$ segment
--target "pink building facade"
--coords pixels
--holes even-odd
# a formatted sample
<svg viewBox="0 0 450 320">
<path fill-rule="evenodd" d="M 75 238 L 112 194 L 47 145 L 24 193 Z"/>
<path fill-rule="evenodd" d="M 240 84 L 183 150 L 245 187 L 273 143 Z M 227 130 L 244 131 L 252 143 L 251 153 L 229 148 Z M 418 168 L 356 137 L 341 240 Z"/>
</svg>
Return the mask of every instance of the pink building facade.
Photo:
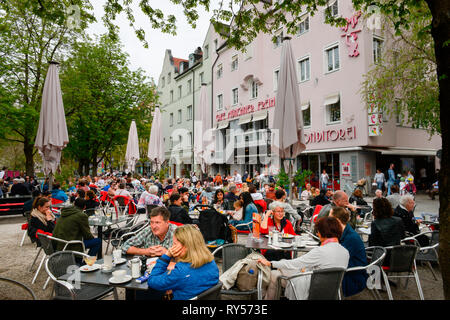
<svg viewBox="0 0 450 320">
<path fill-rule="evenodd" d="M 317 177 L 325 168 L 331 180 L 328 188 L 343 189 L 345 185 L 351 187 L 358 179 L 365 178 L 371 182 L 378 168 L 386 172 L 390 163 L 394 163 L 396 174 L 412 169 L 417 180 L 431 182 L 440 163 L 435 154 L 442 144 L 440 136 L 430 137 L 425 130 L 413 128 L 385 115 L 378 113 L 376 109 L 369 109 L 367 100 L 360 92 L 364 76 L 382 52 L 384 40 L 380 30 L 373 29 L 353 8 L 350 0 L 337 0 L 333 8 L 335 14 L 348 18 L 347 28 L 334 27 L 324 23 L 324 7 L 313 16 L 305 13 L 297 35 L 289 35 L 297 63 L 298 84 L 304 121 L 305 139 L 307 147 L 303 154 L 296 159 L 296 168 L 311 169 Z M 247 48 L 246 54 L 223 46 L 217 51 L 218 56 L 212 68 L 213 125 L 216 129 L 216 150 L 213 172 L 254 171 L 269 170 L 276 174 L 279 165 L 279 161 L 262 161 L 261 154 L 270 154 L 270 129 L 276 107 L 277 78 L 280 65 L 281 39 L 288 34 L 282 29 L 276 33 L 280 41 L 274 44 L 271 35 L 260 34 Z M 313 185 L 319 183 L 313 178 Z"/>
</svg>

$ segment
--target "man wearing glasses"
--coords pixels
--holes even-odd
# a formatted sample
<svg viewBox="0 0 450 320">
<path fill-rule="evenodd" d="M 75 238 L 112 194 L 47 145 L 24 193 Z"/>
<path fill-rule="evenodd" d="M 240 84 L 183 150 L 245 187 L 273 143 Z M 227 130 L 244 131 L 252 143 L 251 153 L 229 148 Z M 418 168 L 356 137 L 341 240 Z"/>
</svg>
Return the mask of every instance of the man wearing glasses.
<svg viewBox="0 0 450 320">
<path fill-rule="evenodd" d="M 174 224 L 169 223 L 170 213 L 166 207 L 155 207 L 150 213 L 150 228 L 146 228 L 136 235 L 125 242 L 122 246 L 122 252 L 129 255 L 143 255 L 151 257 L 160 256 L 167 253 L 167 250 L 173 245 L 173 235 L 176 228 Z"/>
</svg>

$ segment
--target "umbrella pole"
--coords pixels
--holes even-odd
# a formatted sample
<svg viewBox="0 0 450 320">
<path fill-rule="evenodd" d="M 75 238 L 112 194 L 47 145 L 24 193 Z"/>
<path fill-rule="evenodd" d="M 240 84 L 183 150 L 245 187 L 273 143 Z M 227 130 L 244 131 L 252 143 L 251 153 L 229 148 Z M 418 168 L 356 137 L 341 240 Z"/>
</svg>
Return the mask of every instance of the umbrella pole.
<svg viewBox="0 0 450 320">
<path fill-rule="evenodd" d="M 52 191 L 53 179 L 53 174 L 52 171 L 49 175 L 49 189 L 50 193 Z"/>
</svg>

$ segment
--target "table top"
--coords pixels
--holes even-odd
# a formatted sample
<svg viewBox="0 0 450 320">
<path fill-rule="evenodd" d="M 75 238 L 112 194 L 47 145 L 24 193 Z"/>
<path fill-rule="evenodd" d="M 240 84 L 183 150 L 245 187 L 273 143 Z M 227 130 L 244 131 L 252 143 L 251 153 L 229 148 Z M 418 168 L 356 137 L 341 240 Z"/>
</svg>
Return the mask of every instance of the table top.
<svg viewBox="0 0 450 320">
<path fill-rule="evenodd" d="M 118 270 L 127 270 L 127 275 L 131 275 L 131 270 L 127 263 L 123 263 L 114 267 L 111 273 L 103 273 L 100 269 L 95 271 L 87 272 L 80 272 L 80 281 L 81 283 L 98 285 L 111 286 L 130 289 L 137 290 L 147 290 L 148 286 L 147 282 L 139 283 L 134 278 L 129 281 L 125 283 L 119 284 L 113 284 L 109 282 L 109 279 L 112 278 L 112 272 Z M 57 279 L 66 281 L 73 275 L 69 274 L 65 274 Z M 127 262 L 135 256 L 126 256 Z M 98 264 L 103 264 L 103 259 L 101 259 L 96 262 Z"/>
<path fill-rule="evenodd" d="M 293 245 L 291 246 L 286 248 L 276 247 L 268 243 L 268 237 L 267 237 L 263 235 L 262 234 L 260 239 L 263 241 L 258 242 L 256 241 L 249 235 L 246 242 L 245 246 L 248 248 L 263 250 L 273 250 L 294 251 L 308 252 L 311 250 L 317 247 L 319 243 L 317 241 L 317 245 L 313 246 L 309 245 L 302 247 L 297 247 Z M 287 243 L 291 243 L 294 241 L 292 240 L 285 240 L 283 242 Z M 312 239 L 309 241 L 313 241 Z"/>
<path fill-rule="evenodd" d="M 90 226 L 108 226 L 122 222 L 126 221 L 129 217 L 126 215 L 120 216 L 116 219 L 113 214 L 110 221 L 106 216 L 98 216 L 94 215 L 89 217 L 88 221 Z"/>
</svg>

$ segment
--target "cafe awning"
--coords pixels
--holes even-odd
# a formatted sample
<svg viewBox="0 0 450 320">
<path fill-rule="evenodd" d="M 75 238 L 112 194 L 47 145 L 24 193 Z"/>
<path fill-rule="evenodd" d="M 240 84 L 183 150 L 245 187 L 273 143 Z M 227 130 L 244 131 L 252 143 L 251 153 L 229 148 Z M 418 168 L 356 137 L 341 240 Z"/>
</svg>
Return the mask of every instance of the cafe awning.
<svg viewBox="0 0 450 320">
<path fill-rule="evenodd" d="M 436 154 L 437 150 L 433 149 L 428 149 L 406 148 L 377 148 L 365 147 L 367 148 L 363 148 L 368 151 L 379 152 L 383 155 L 393 155 L 414 156 L 436 156 Z"/>
<path fill-rule="evenodd" d="M 309 102 L 305 102 L 301 104 L 301 110 L 304 111 L 310 108 L 310 102 L 308 101 Z"/>
<path fill-rule="evenodd" d="M 339 93 L 335 93 L 335 94 L 328 95 L 325 99 L 324 105 L 329 105 L 337 103 L 339 100 Z"/>
<path fill-rule="evenodd" d="M 248 123 L 252 120 L 252 114 L 248 114 L 246 115 L 245 115 L 239 118 L 239 123 L 237 124 L 242 125 Z"/>
<path fill-rule="evenodd" d="M 229 121 L 222 121 L 218 123 L 217 126 L 217 130 L 219 130 L 227 128 L 229 124 Z"/>
<path fill-rule="evenodd" d="M 263 120 L 267 118 L 267 110 L 263 110 L 265 111 L 259 112 L 254 114 L 253 117 L 252 121 L 259 121 Z"/>
</svg>

